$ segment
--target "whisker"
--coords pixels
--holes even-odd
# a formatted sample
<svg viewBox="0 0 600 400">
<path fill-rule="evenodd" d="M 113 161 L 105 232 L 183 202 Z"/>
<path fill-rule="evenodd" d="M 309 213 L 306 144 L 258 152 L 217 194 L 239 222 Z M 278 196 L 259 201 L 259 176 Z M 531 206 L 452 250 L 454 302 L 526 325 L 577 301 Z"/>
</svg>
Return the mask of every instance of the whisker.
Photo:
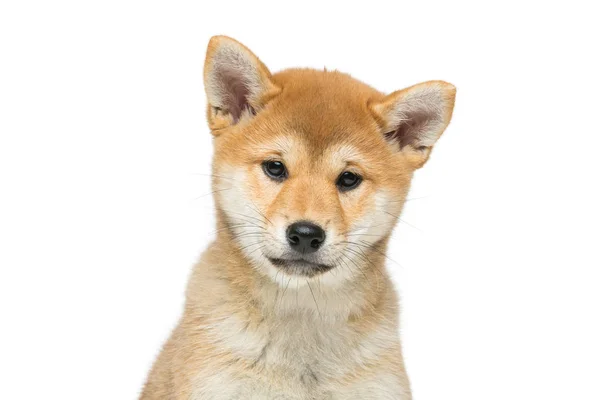
<svg viewBox="0 0 600 400">
<path fill-rule="evenodd" d="M 410 198 L 402 200 L 395 200 L 389 201 L 386 203 L 403 203 L 415 200 L 425 199 L 431 196 L 422 196 L 420 197 Z"/>
<path fill-rule="evenodd" d="M 370 280 L 365 273 L 361 266 L 349 256 L 346 254 L 344 254 L 344 255 L 348 261 L 350 261 L 355 267 L 359 269 L 359 270 L 365 277 L 370 283 Z M 374 272 L 379 272 L 379 274 L 383 276 L 383 275 L 375 265 L 374 267 L 376 271 Z M 377 280 L 377 290 L 379 290 L 379 280 Z M 347 248 L 346 248 L 346 250 L 351 250 Z"/>
<path fill-rule="evenodd" d="M 421 232 L 425 232 L 423 230 L 402 219 L 399 218 L 399 221 Z"/>
<path fill-rule="evenodd" d="M 292 277 L 291 276 L 288 280 L 288 282 L 285 287 L 282 294 L 280 304 L 280 306 L 282 302 L 283 304 L 285 294 L 290 283 L 292 279 Z"/>
<path fill-rule="evenodd" d="M 357 246 L 357 251 L 358 251 L 362 254 L 364 259 L 374 267 L 376 271 L 378 271 L 383 277 L 383 272 L 382 272 L 380 267 L 374 264 L 367 255 L 363 249 L 364 248 L 358 247 Z M 369 249 L 377 250 L 372 248 L 372 246 Z"/>
<path fill-rule="evenodd" d="M 253 200 L 250 199 L 250 200 L 254 206 L 255 207 L 254 210 L 255 211 L 264 218 L 272 225 L 273 225 L 272 221 L 269 220 L 267 216 L 262 213 L 256 205 Z"/>
<path fill-rule="evenodd" d="M 312 296 L 318 313 L 320 318 L 322 318 L 322 316 L 319 309 L 315 296 L 309 281 L 306 278 L 306 282 L 308 286 Z"/>
<path fill-rule="evenodd" d="M 233 228 L 240 227 L 242 228 L 247 227 L 252 227 L 259 228 L 265 230 L 261 226 L 248 223 L 247 224 L 243 224 L 239 223 L 241 224 L 232 224 L 222 228 L 217 229 L 209 233 L 209 235 L 211 235 L 224 230 L 228 230 L 233 227 Z"/>
<path fill-rule="evenodd" d="M 373 265 L 372 263 L 362 249 L 366 249 L 372 251 L 373 251 L 381 255 L 382 255 L 391 261 L 403 268 L 402 265 L 397 262 L 389 257 L 383 252 L 379 251 L 375 246 L 366 242 L 359 243 L 350 241 L 342 241 L 338 243 L 341 244 L 339 245 L 346 244 L 353 245 L 357 247 L 357 249 L 361 251 L 363 255 L 363 257 Z M 349 247 L 345 248 L 350 251 L 350 250 L 357 251 Z"/>
<path fill-rule="evenodd" d="M 235 181 L 235 179 L 228 177 L 223 176 L 221 175 L 211 174 L 195 173 L 191 173 L 191 175 L 195 175 L 211 177 L 215 177 L 223 179 L 232 180 L 230 181 Z"/>
<path fill-rule="evenodd" d="M 249 218 L 259 222 L 263 225 L 264 221 L 258 218 L 247 215 L 242 213 L 231 211 L 223 210 L 227 213 L 230 214 L 234 214 L 242 216 L 246 218 Z M 248 222 L 250 221 L 245 221 Z"/>
<path fill-rule="evenodd" d="M 399 214 L 397 215 L 394 214 L 382 209 L 379 209 L 379 211 L 381 211 L 395 218 L 398 218 L 399 216 Z"/>
<path fill-rule="evenodd" d="M 277 284 L 277 278 L 278 276 L 281 271 L 281 269 L 277 269 L 276 274 L 274 278 L 274 279 Z M 279 293 L 279 289 L 277 286 L 275 297 L 275 305 L 277 302 L 277 298 Z"/>
<path fill-rule="evenodd" d="M 242 251 L 250 247 L 255 245 L 264 243 L 264 240 L 260 240 L 262 241 L 258 241 L 247 245 L 240 248 L 241 251 L 242 249 Z"/>
<path fill-rule="evenodd" d="M 365 278 L 365 279 L 369 279 L 368 278 L 364 271 L 361 267 L 357 265 L 361 273 Z M 346 264 L 343 258 L 340 260 L 343 261 L 347 268 L 351 271 L 350 267 Z M 342 253 L 342 256 L 344 256 L 348 258 L 348 256 Z"/>
<path fill-rule="evenodd" d="M 376 225 L 366 226 L 360 226 L 352 227 L 352 229 L 368 229 L 378 227 L 383 225 L 387 225 L 390 223 L 387 221 Z M 348 233 L 345 233 L 350 231 L 348 231 L 347 231 L 342 234 L 346 235 Z"/>
<path fill-rule="evenodd" d="M 255 249 L 248 254 L 248 255 L 252 255 L 253 254 L 257 251 L 261 250 L 262 248 L 266 247 L 266 243 L 265 245 L 263 245 L 259 247 L 256 249 Z"/>
<path fill-rule="evenodd" d="M 395 218 L 396 220 L 396 218 L 400 221 L 413 228 L 420 231 L 420 232 L 424 232 L 421 229 L 399 218 L 400 214 L 396 215 L 385 210 L 381 209 L 378 210 L 381 211 Z"/>
<path fill-rule="evenodd" d="M 363 241 L 363 247 L 368 248 L 369 248 L 374 251 L 381 255 L 382 255 L 399 266 L 399 267 L 404 268 L 400 263 L 389 257 L 386 253 L 381 251 L 374 246 L 367 243 Z"/>
<path fill-rule="evenodd" d="M 231 235 L 233 236 L 233 238 L 237 239 L 247 237 L 263 237 L 264 235 L 264 233 L 260 232 L 243 232 L 245 233 Z"/>
<path fill-rule="evenodd" d="M 225 188 L 223 189 L 218 189 L 206 194 L 200 196 L 193 199 L 193 200 L 197 200 L 204 197 L 208 196 L 212 194 L 224 191 L 234 189 L 232 188 Z"/>
</svg>

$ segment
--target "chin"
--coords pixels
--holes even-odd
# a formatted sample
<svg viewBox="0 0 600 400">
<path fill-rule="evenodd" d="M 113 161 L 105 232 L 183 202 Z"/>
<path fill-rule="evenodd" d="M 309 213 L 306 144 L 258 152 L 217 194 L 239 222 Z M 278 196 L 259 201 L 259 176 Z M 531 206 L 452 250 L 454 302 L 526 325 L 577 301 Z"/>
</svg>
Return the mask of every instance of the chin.
<svg viewBox="0 0 600 400">
<path fill-rule="evenodd" d="M 334 268 L 334 265 L 311 262 L 306 260 L 298 259 L 268 258 L 268 260 L 276 267 L 282 271 L 286 275 L 312 278 L 318 275 L 324 274 Z"/>
</svg>

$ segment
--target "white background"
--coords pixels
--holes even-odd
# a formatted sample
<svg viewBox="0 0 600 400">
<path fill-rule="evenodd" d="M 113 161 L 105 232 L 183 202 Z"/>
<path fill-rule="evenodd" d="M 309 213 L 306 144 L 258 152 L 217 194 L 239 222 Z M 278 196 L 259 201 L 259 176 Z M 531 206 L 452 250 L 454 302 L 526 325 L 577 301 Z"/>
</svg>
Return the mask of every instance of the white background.
<svg viewBox="0 0 600 400">
<path fill-rule="evenodd" d="M 0 16 L 0 399 L 135 399 L 151 363 L 181 312 L 185 284 L 191 267 L 212 236 L 214 228 L 209 182 L 211 139 L 205 124 L 202 70 L 205 48 L 211 34 L 227 34 L 247 44 L 273 71 L 295 66 L 338 68 L 387 93 L 428 79 L 444 79 L 459 87 L 454 118 L 425 168 L 417 173 L 407 207 L 393 238 L 389 267 L 402 296 L 402 333 L 408 370 L 416 399 L 600 399 L 600 332 L 599 181 L 600 163 L 598 27 L 597 12 L 582 2 L 478 2 L 432 1 L 339 3 L 310 1 L 267 4 L 258 2 L 2 1 Z"/>
</svg>

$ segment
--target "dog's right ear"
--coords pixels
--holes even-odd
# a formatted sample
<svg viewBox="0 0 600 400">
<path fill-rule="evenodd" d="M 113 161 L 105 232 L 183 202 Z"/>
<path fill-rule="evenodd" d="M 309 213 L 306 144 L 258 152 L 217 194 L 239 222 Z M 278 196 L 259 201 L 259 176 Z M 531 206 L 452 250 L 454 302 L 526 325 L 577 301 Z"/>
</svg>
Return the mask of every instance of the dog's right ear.
<svg viewBox="0 0 600 400">
<path fill-rule="evenodd" d="M 274 97 L 282 91 L 271 80 L 271 74 L 265 65 L 247 48 L 235 40 L 225 36 L 213 36 L 209 43 L 204 68 L 204 83 L 208 101 L 208 118 L 209 126 L 213 134 L 217 134 L 219 130 L 236 124 L 245 119 L 250 118 L 258 112 Z"/>
</svg>

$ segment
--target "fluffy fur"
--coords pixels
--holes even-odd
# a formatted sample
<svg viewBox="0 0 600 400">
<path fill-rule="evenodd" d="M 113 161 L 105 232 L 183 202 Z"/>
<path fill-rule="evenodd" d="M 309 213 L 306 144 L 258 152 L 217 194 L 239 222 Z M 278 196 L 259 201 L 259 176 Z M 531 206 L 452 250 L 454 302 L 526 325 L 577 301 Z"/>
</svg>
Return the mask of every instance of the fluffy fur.
<svg viewBox="0 0 600 400">
<path fill-rule="evenodd" d="M 207 118 L 214 137 L 213 186 L 218 218 L 216 240 L 209 246 L 194 269 L 189 283 L 184 314 L 155 362 L 140 399 L 301 399 L 411 399 L 398 333 L 398 300 L 385 268 L 385 254 L 390 235 L 401 211 L 414 171 L 425 163 L 433 145 L 451 120 L 455 91 L 452 85 L 437 80 L 385 95 L 343 73 L 308 69 L 290 69 L 273 75 L 249 49 L 232 39 L 218 35 L 209 42 L 204 74 L 208 103 Z M 310 220 L 326 230 L 326 240 L 318 252 L 305 256 L 306 266 L 318 263 L 334 266 L 330 271 L 304 275 L 297 272 L 304 267 L 286 268 L 269 261 L 291 255 L 285 236 L 286 227 L 298 220 Z M 285 164 L 289 174 L 284 182 L 276 182 L 265 175 L 262 165 L 265 160 L 278 160 Z M 356 189 L 341 193 L 334 182 L 344 170 L 359 174 L 364 180 Z"/>
</svg>

